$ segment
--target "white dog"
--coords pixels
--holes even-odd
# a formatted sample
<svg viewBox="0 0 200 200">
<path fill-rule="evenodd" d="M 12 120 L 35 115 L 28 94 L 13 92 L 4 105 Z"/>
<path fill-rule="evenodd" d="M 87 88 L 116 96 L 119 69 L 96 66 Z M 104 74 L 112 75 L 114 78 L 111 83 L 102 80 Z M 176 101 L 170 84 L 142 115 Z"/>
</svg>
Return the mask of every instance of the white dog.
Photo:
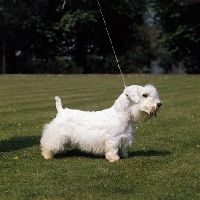
<svg viewBox="0 0 200 200">
<path fill-rule="evenodd" d="M 127 149 L 132 144 L 134 130 L 132 125 L 132 121 L 143 121 L 153 116 L 157 116 L 156 112 L 161 105 L 157 92 L 154 86 L 150 85 L 146 85 L 145 87 L 134 85 L 125 88 L 123 92 L 115 102 L 112 107 L 101 111 L 96 111 L 92 112 L 68 109 L 68 108 L 63 109 L 62 106 L 60 97 L 55 97 L 56 103 L 56 107 L 58 112 L 56 118 L 50 123 L 45 125 L 41 141 L 42 154 L 45 159 L 50 159 L 56 153 L 64 149 L 65 145 L 71 145 L 78 146 L 81 150 L 101 155 L 105 154 L 106 159 L 110 162 L 118 161 L 120 157 L 128 157 Z"/>
</svg>

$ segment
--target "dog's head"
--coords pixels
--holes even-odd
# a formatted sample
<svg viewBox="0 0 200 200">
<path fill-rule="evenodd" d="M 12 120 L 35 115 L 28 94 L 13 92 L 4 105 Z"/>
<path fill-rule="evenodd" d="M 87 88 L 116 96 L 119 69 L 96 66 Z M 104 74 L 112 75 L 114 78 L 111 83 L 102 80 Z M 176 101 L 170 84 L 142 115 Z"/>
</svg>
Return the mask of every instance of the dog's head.
<svg viewBox="0 0 200 200">
<path fill-rule="evenodd" d="M 147 85 L 143 87 L 141 86 L 134 85 L 126 88 L 125 88 L 124 92 L 131 102 L 131 107 L 130 105 L 131 110 L 131 114 L 135 121 L 136 120 L 140 121 L 144 121 L 147 119 L 148 119 L 153 116 L 157 117 L 157 112 L 160 106 L 162 105 L 158 96 L 158 94 L 155 87 L 151 85 Z"/>
</svg>

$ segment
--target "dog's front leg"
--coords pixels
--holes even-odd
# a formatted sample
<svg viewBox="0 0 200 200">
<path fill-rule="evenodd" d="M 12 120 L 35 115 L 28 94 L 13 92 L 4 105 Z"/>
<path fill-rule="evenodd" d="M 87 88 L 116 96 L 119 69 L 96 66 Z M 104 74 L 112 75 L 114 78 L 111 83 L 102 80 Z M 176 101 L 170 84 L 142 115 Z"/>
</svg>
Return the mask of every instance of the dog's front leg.
<svg viewBox="0 0 200 200">
<path fill-rule="evenodd" d="M 125 158 L 129 157 L 128 156 L 128 148 L 127 147 L 123 147 L 119 149 L 119 153 L 120 157 Z"/>
<path fill-rule="evenodd" d="M 105 145 L 105 151 L 106 149 L 105 154 L 106 159 L 110 162 L 114 162 L 119 160 L 120 158 L 117 153 L 118 153 L 118 142 L 116 142 L 114 138 L 112 141 L 111 137 L 110 139 L 106 140 Z"/>
<path fill-rule="evenodd" d="M 119 155 L 120 157 L 127 158 L 128 156 L 128 150 L 129 144 L 130 142 L 125 139 L 124 140 L 122 137 L 120 146 L 119 151 Z"/>
</svg>

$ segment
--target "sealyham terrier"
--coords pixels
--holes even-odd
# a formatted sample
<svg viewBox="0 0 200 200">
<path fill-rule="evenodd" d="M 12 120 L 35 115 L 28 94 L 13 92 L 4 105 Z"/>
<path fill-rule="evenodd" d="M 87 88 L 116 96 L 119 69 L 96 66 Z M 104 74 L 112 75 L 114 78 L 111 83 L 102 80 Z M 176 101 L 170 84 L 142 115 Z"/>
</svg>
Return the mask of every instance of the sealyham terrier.
<svg viewBox="0 0 200 200">
<path fill-rule="evenodd" d="M 92 111 L 94 112 L 75 110 L 66 108 L 62 108 L 61 100 L 59 97 L 55 97 L 56 103 L 56 107 L 58 112 L 56 118 L 51 122 L 44 126 L 41 142 L 42 155 L 46 159 L 50 159 L 54 154 L 64 150 L 64 147 L 68 145 L 77 147 L 84 151 L 100 155 L 104 155 L 109 162 L 113 162 L 119 160 L 120 157 L 127 157 L 128 153 L 127 151 L 132 142 L 134 129 L 131 121 L 144 121 L 153 116 L 157 117 L 157 111 L 161 105 L 156 88 L 151 85 L 142 86 L 132 85 L 133 86 L 126 87 L 121 95 L 117 99 L 112 107 L 101 111 Z"/>
</svg>

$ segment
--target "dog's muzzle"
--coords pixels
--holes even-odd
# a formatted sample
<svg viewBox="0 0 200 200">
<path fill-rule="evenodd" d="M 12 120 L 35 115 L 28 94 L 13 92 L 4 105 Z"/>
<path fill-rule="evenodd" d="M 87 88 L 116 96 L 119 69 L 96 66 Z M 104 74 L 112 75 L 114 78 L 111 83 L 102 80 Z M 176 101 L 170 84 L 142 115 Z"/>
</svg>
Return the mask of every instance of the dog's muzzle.
<svg viewBox="0 0 200 200">
<path fill-rule="evenodd" d="M 157 117 L 157 112 L 160 107 L 162 104 L 161 103 L 157 103 L 157 109 L 156 107 L 155 111 L 150 112 L 150 115 L 156 117 Z"/>
<path fill-rule="evenodd" d="M 161 103 L 157 103 L 157 109 L 159 109 L 162 104 Z"/>
</svg>

